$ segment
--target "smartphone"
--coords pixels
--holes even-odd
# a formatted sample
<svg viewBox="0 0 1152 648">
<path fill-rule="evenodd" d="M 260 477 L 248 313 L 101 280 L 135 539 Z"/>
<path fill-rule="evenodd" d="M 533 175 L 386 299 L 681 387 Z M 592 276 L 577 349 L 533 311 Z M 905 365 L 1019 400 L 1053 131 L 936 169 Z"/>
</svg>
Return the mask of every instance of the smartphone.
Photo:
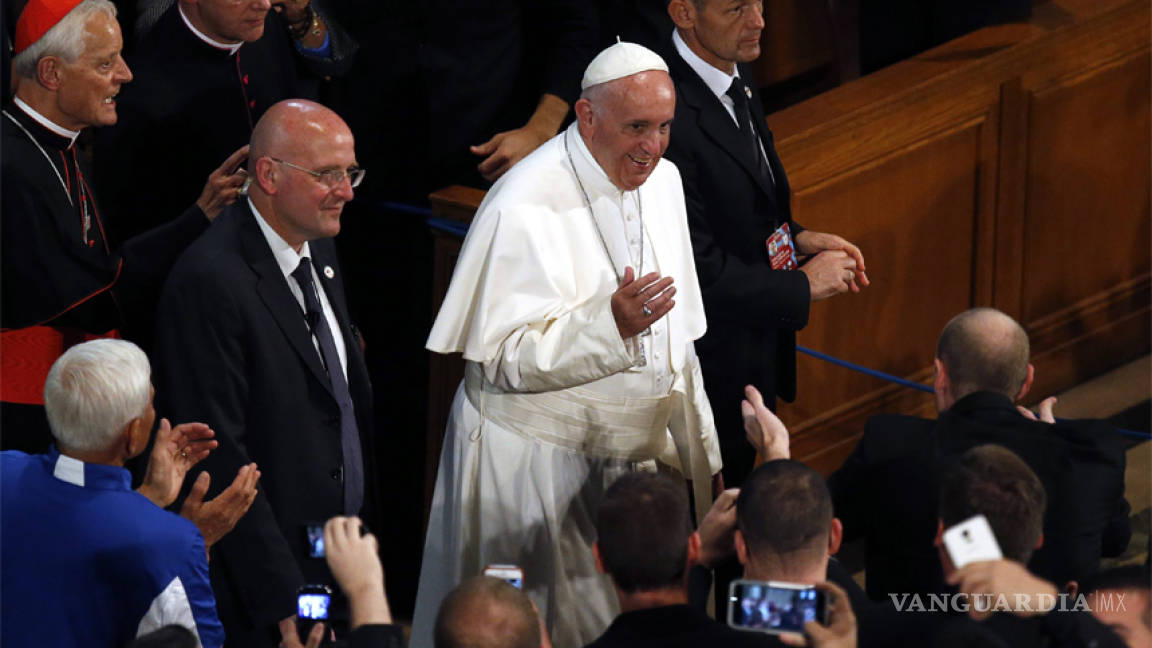
<svg viewBox="0 0 1152 648">
<path fill-rule="evenodd" d="M 729 590 L 728 625 L 735 628 L 775 634 L 789 632 L 803 634 L 805 622 L 814 621 L 827 625 L 827 608 L 825 594 L 810 585 L 773 581 L 758 581 L 741 579 L 731 582 Z"/>
<path fill-rule="evenodd" d="M 309 584 L 300 588 L 297 593 L 297 612 L 296 625 L 301 644 L 305 644 L 308 636 L 316 623 L 324 623 L 328 621 L 332 594 L 332 590 L 326 585 Z"/>
<path fill-rule="evenodd" d="M 503 580 L 518 589 L 522 589 L 523 585 L 523 571 L 519 566 L 507 564 L 492 564 L 485 567 L 482 575 Z"/>
<path fill-rule="evenodd" d="M 308 546 L 309 556 L 313 558 L 325 558 L 324 533 L 324 524 L 305 524 L 305 530 Z"/>
<path fill-rule="evenodd" d="M 1003 555 L 987 519 L 982 513 L 954 525 L 943 532 L 943 541 L 953 567 L 959 569 L 972 562 L 1003 559 Z"/>
</svg>

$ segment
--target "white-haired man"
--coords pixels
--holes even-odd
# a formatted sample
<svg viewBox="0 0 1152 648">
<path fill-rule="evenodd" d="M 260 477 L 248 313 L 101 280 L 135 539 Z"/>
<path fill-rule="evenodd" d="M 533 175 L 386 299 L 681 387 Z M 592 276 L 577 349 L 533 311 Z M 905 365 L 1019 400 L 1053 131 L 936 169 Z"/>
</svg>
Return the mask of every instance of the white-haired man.
<svg viewBox="0 0 1152 648">
<path fill-rule="evenodd" d="M 2 361 L 0 387 L 0 416 L 6 431 L 3 447 L 42 453 L 51 442 L 42 408 L 42 389 L 49 367 L 66 347 L 86 339 L 113 335 L 127 323 L 149 330 L 154 313 L 155 297 L 169 266 L 183 249 L 203 231 L 244 180 L 243 173 L 233 173 L 246 153 L 239 150 L 211 175 L 198 201 L 170 223 L 118 245 L 106 235 L 106 222 L 91 190 L 91 169 L 74 144 L 83 128 L 113 125 L 117 120 L 116 93 L 133 77 L 120 55 L 122 41 L 114 5 L 107 0 L 30 0 L 17 21 L 13 66 L 18 85 L 13 102 L 0 117 L 2 140 L 2 219 L 0 225 Z M 132 175 L 130 167 L 116 171 Z"/>
<path fill-rule="evenodd" d="M 639 45 L 619 43 L 599 54 L 585 71 L 575 124 L 514 166 L 487 194 L 465 242 L 451 285 L 426 346 L 437 353 L 462 352 L 468 361 L 465 379 L 455 399 L 442 454 L 426 543 L 414 623 L 413 646 L 427 646 L 431 621 L 443 595 L 462 579 L 478 574 L 487 563 L 516 563 L 524 569 L 524 586 L 541 610 L 557 647 L 582 646 L 600 634 L 618 611 L 611 582 L 597 572 L 591 551 L 596 507 L 604 490 L 619 475 L 662 456 L 695 481 L 699 513 L 708 510 L 710 477 L 721 470 L 714 428 L 692 343 L 705 332 L 705 320 L 691 252 L 679 173 L 673 165 L 662 160 L 674 111 L 674 89 L 663 59 Z"/>
<path fill-rule="evenodd" d="M 224 638 L 209 580 L 205 539 L 193 523 L 163 509 L 130 488 L 130 475 L 122 465 L 145 449 L 155 420 L 149 362 L 143 352 L 131 342 L 103 339 L 72 346 L 52 366 L 44 387 L 45 408 L 57 444 L 45 455 L 27 455 L 16 450 L 0 453 L 0 585 L 5 593 L 0 609 L 5 645 L 90 646 L 122 646 L 136 636 L 169 624 L 183 625 L 196 633 L 203 647 L 222 646 Z M 232 524 L 250 506 L 259 474 L 254 465 L 245 468 L 234 491 Z M 173 455 L 202 457 L 208 453 L 180 439 L 171 448 Z M 202 475 L 190 498 L 197 507 L 209 481 Z M 174 473 L 170 503 L 191 460 Z"/>
</svg>

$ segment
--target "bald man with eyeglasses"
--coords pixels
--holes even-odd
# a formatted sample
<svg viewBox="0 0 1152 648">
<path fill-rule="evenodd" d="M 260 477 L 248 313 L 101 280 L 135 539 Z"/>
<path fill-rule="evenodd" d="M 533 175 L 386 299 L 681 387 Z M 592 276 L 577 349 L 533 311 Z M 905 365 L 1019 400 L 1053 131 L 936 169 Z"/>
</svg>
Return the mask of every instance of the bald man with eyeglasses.
<svg viewBox="0 0 1152 648">
<path fill-rule="evenodd" d="M 306 584 L 335 584 L 323 560 L 310 557 L 306 526 L 340 515 L 359 515 L 372 530 L 378 509 L 373 475 L 371 389 L 358 335 L 350 320 L 333 238 L 340 230 L 341 212 L 365 174 L 357 165 L 352 132 L 334 112 L 307 100 L 289 100 L 273 105 L 257 123 L 250 144 L 248 197 L 231 206 L 178 261 L 163 292 L 157 323 L 157 385 L 168 391 L 159 409 L 167 415 L 192 413 L 211 423 L 221 445 L 205 466 L 218 486 L 241 465 L 258 460 L 264 475 L 261 492 L 230 540 L 214 545 L 210 570 L 219 610 L 230 644 L 246 646 L 294 646 L 296 589 Z M 338 633 L 347 609 L 337 599 L 332 608 Z"/>
</svg>

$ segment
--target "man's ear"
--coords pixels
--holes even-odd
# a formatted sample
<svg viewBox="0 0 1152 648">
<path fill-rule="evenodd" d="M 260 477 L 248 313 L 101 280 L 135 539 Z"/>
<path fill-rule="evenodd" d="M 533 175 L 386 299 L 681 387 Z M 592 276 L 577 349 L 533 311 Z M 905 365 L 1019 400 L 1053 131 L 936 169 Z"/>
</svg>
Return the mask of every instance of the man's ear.
<svg viewBox="0 0 1152 648">
<path fill-rule="evenodd" d="M 1034 367 L 1030 362 L 1027 367 L 1026 378 L 1019 392 L 1016 396 L 1017 401 L 1023 399 L 1030 389 L 1034 379 Z"/>
<path fill-rule="evenodd" d="M 937 523 L 937 529 L 934 541 L 934 546 L 939 547 L 943 547 L 943 533 L 945 529 L 942 519 L 938 518 Z"/>
<path fill-rule="evenodd" d="M 585 98 L 579 98 L 574 106 L 574 112 L 579 123 L 584 128 L 591 128 L 594 116 L 594 111 L 590 101 Z"/>
<path fill-rule="evenodd" d="M 736 529 L 734 532 L 734 543 L 738 559 L 741 565 L 746 568 L 749 562 L 747 549 L 744 537 L 740 529 Z"/>
<path fill-rule="evenodd" d="M 834 555 L 838 552 L 842 542 L 843 534 L 843 529 L 841 521 L 834 516 L 830 524 L 828 538 L 828 553 L 830 556 Z"/>
<path fill-rule="evenodd" d="M 1033 549 L 1036 550 L 1042 548 L 1044 541 L 1044 537 L 1042 532 L 1038 538 Z"/>
<path fill-rule="evenodd" d="M 597 571 L 602 574 L 608 574 L 603 562 L 602 556 L 599 549 L 598 542 L 593 544 L 592 550 Z"/>
<path fill-rule="evenodd" d="M 151 430 L 144 430 L 144 417 L 138 417 L 131 420 L 125 427 L 121 436 L 126 458 L 132 458 L 137 456 L 144 451 L 149 440 Z"/>
<path fill-rule="evenodd" d="M 694 566 L 700 564 L 700 553 L 701 541 L 698 532 L 694 532 L 688 537 L 687 555 L 688 569 Z"/>
<path fill-rule="evenodd" d="M 271 195 L 277 194 L 276 187 L 276 182 L 279 171 L 278 166 L 269 156 L 261 156 L 256 158 L 254 167 L 255 175 L 254 181 L 261 189 L 265 193 Z"/>
<path fill-rule="evenodd" d="M 49 90 L 54 91 L 58 90 L 61 82 L 63 61 L 59 57 L 53 56 L 44 56 L 37 62 L 36 73 L 36 79 L 39 84 Z"/>
<path fill-rule="evenodd" d="M 936 357 L 933 362 L 934 366 L 934 378 L 933 382 L 934 390 L 938 393 L 944 393 L 950 387 L 950 383 L 946 368 L 940 357 Z"/>
<path fill-rule="evenodd" d="M 691 0 L 671 0 L 668 6 L 668 13 L 677 28 L 685 30 L 689 30 L 694 27 L 696 19 L 696 7 Z"/>
</svg>

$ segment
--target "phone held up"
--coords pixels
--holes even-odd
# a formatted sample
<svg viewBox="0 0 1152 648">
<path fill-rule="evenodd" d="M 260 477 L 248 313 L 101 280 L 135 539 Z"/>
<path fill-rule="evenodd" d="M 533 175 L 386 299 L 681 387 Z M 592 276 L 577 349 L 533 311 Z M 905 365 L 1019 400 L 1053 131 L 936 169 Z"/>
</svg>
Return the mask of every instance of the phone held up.
<svg viewBox="0 0 1152 648">
<path fill-rule="evenodd" d="M 959 569 L 973 562 L 1003 559 L 1001 550 L 986 517 L 980 514 L 956 524 L 944 531 L 942 539 L 953 567 Z"/>
<path fill-rule="evenodd" d="M 732 582 L 729 589 L 728 625 L 735 628 L 777 634 L 788 632 L 803 634 L 805 622 L 814 620 L 827 626 L 827 608 L 825 594 L 809 585 L 772 581 L 760 581 L 740 579 Z"/>
<path fill-rule="evenodd" d="M 332 591 L 327 585 L 310 584 L 300 588 L 297 593 L 297 616 L 296 620 L 297 630 L 301 643 L 305 643 L 315 624 L 328 622 L 332 595 Z M 329 645 L 328 635 L 331 633 L 326 633 L 325 639 L 321 645 Z"/>
<path fill-rule="evenodd" d="M 495 578 L 503 580 L 518 589 L 523 589 L 523 571 L 518 565 L 502 564 L 490 564 L 484 568 L 483 573 L 484 576 Z"/>
</svg>

